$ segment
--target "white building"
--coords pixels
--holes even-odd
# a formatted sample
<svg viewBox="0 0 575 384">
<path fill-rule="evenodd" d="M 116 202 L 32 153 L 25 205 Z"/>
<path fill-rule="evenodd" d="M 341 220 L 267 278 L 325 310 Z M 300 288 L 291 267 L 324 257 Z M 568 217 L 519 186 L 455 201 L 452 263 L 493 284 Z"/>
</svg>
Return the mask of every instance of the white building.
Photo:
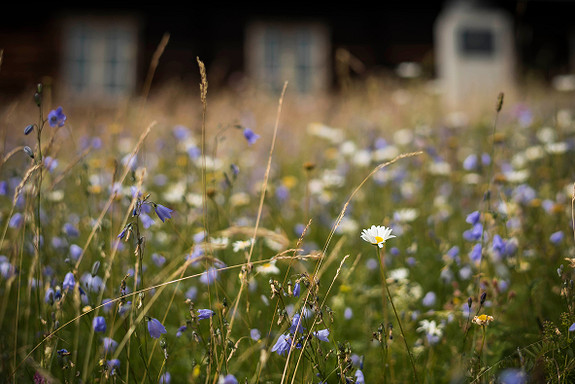
<svg viewBox="0 0 575 384">
<path fill-rule="evenodd" d="M 457 110 L 461 108 L 481 107 L 487 104 L 494 105 L 500 92 L 504 92 L 506 97 L 514 93 L 515 75 L 515 59 L 512 20 L 502 11 L 481 6 L 475 1 L 456 1 L 446 7 L 437 18 L 434 32 L 436 69 L 445 107 L 450 110 Z"/>
</svg>

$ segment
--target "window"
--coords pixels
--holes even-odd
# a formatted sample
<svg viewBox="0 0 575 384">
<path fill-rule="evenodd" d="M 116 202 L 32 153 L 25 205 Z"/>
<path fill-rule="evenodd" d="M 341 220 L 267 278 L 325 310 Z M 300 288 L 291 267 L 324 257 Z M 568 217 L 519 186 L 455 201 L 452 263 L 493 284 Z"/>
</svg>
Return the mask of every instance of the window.
<svg viewBox="0 0 575 384">
<path fill-rule="evenodd" d="M 281 83 L 281 54 L 282 48 L 281 35 L 276 28 L 269 28 L 266 32 L 264 38 L 264 73 L 265 81 L 271 86 L 273 90 L 278 91 Z"/>
<path fill-rule="evenodd" d="M 87 37 L 89 33 L 82 26 L 78 26 L 72 30 L 72 34 L 70 37 L 68 52 L 73 54 L 68 59 L 68 70 L 69 82 L 75 92 L 81 92 L 87 82 L 87 73 L 86 71 L 88 58 L 86 45 L 90 45 Z"/>
<path fill-rule="evenodd" d="M 130 95 L 134 91 L 136 79 L 136 49 L 137 39 L 135 26 L 129 22 L 111 21 L 101 21 L 88 19 L 68 21 L 64 36 L 64 63 L 63 80 L 68 86 L 68 90 L 75 96 L 82 96 L 90 98 L 109 98 L 116 99 Z"/>
<path fill-rule="evenodd" d="M 276 92 L 281 91 L 285 82 L 288 81 L 290 89 L 302 93 L 312 93 L 325 90 L 328 86 L 329 76 L 330 50 L 328 31 L 327 27 L 320 23 L 285 22 L 255 22 L 248 27 L 246 38 L 246 52 L 247 70 L 257 86 Z"/>
<path fill-rule="evenodd" d="M 477 28 L 473 29 L 469 28 L 464 28 L 461 32 L 460 36 L 461 40 L 461 52 L 465 55 L 471 55 L 492 56 L 495 52 L 493 31 L 485 28 Z"/>
<path fill-rule="evenodd" d="M 295 43 L 296 42 L 295 50 L 296 72 L 295 70 L 296 85 L 299 91 L 304 93 L 310 91 L 312 84 L 313 65 L 312 60 L 312 35 L 305 29 L 296 33 Z"/>
</svg>

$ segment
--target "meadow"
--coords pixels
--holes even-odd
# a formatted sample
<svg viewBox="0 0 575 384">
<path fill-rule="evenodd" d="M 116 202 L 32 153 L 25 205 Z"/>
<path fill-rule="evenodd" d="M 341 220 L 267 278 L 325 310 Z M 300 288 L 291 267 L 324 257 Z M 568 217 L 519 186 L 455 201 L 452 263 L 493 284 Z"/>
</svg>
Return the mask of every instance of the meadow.
<svg viewBox="0 0 575 384">
<path fill-rule="evenodd" d="M 54 96 L 58 87 L 43 84 L 3 107 L 0 176 L 0 375 L 6 383 L 515 383 L 538 382 L 567 383 L 575 381 L 575 315 L 573 223 L 575 108 L 567 93 L 526 89 L 519 99 L 495 94 L 489 108 L 469 114 L 442 113 L 438 96 L 419 83 L 370 77 L 324 97 L 296 95 L 287 83 L 281 94 L 267 94 L 248 88 L 232 90 L 212 89 L 200 62 L 201 83 L 157 88 L 146 99 L 135 99 L 107 109 L 61 104 Z"/>
</svg>

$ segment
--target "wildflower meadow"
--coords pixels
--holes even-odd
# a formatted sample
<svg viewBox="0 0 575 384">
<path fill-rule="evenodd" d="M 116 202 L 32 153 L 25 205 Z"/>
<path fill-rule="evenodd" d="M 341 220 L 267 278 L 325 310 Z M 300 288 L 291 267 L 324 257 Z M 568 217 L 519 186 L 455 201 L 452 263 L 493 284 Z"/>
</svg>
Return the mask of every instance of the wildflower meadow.
<svg viewBox="0 0 575 384">
<path fill-rule="evenodd" d="M 565 94 L 527 89 L 520 96 L 494 95 L 488 108 L 455 114 L 442 111 L 438 96 L 421 82 L 366 78 L 328 96 L 297 95 L 287 82 L 280 93 L 262 93 L 248 87 L 232 90 L 210 85 L 210 74 L 198 59 L 200 84 L 168 85 L 142 97 L 99 109 L 87 102 L 68 104 L 57 100 L 58 83 L 40 84 L 1 108 L 2 153 L 0 159 L 0 378 L 9 383 L 504 383 L 566 383 L 575 382 L 575 260 L 573 194 L 575 179 L 575 105 Z"/>
</svg>

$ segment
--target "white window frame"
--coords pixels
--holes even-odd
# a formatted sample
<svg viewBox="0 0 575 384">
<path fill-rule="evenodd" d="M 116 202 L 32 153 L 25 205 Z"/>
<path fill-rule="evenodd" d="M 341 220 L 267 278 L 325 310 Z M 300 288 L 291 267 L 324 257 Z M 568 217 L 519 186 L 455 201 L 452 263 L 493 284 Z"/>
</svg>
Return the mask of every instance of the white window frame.
<svg viewBox="0 0 575 384">
<path fill-rule="evenodd" d="M 86 16 L 82 17 L 69 17 L 64 24 L 63 33 L 63 59 L 61 76 L 67 93 L 74 99 L 79 99 L 83 101 L 91 100 L 114 101 L 131 96 L 135 90 L 137 75 L 138 34 L 137 25 L 133 20 L 126 18 L 102 18 Z"/>
<path fill-rule="evenodd" d="M 255 86 L 271 91 L 276 92 L 282 89 L 284 82 L 288 82 L 291 89 L 303 94 L 320 92 L 328 88 L 330 76 L 331 49 L 329 39 L 329 32 L 327 26 L 317 22 L 269 22 L 257 21 L 248 26 L 246 36 L 246 67 L 248 74 Z M 270 48 L 275 50 L 279 52 L 271 52 Z"/>
</svg>

